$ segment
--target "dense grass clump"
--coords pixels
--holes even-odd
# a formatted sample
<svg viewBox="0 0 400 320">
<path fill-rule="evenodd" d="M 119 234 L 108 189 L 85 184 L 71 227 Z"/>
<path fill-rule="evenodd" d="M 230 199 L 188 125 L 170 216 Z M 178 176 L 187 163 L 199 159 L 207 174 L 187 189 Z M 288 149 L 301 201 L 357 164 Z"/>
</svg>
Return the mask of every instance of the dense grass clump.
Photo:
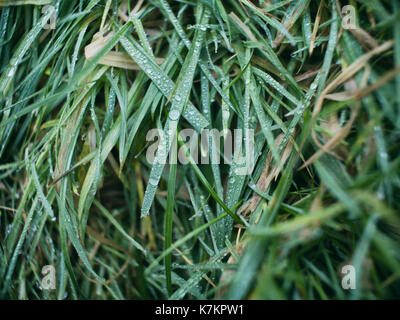
<svg viewBox="0 0 400 320">
<path fill-rule="evenodd" d="M 142 0 L 138 1 L 118 0 L 0 0 L 0 299 L 391 299 L 400 297 L 400 3 L 396 0 L 341 1 L 285 0 Z M 161 129 L 169 142 L 184 129 L 193 129 L 200 134 L 205 129 L 254 131 L 254 151 L 248 149 L 246 134 L 235 139 L 234 159 L 231 163 L 198 162 L 193 156 L 188 163 L 150 163 L 145 155 L 154 142 L 145 139 L 150 129 Z M 353 266 L 356 288 L 345 290 L 342 286 L 342 266 Z M 238 174 L 240 155 L 254 153 L 254 166 L 248 174 Z M 157 149 L 156 160 L 179 157 L 175 148 Z M 54 290 L 43 281 L 48 265 L 56 267 Z M 198 152 L 207 156 L 207 145 Z M 342 11 L 347 4 L 355 10 Z M 208 149 L 216 142 L 210 138 Z"/>
</svg>

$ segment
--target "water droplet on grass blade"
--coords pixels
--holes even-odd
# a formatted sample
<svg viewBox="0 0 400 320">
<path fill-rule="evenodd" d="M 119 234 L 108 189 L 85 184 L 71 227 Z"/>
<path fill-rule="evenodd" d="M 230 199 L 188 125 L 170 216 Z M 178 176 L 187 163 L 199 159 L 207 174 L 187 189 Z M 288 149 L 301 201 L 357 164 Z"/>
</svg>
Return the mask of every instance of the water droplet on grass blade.
<svg viewBox="0 0 400 320">
<path fill-rule="evenodd" d="M 179 115 L 179 111 L 175 110 L 171 110 L 169 114 L 169 117 L 170 119 L 175 121 L 178 120 L 180 113 Z M 177 99 L 177 98 L 178 97 L 174 98 Z"/>
<path fill-rule="evenodd" d="M 8 77 L 13 77 L 15 73 L 15 68 L 11 68 L 8 74 Z"/>
<path fill-rule="evenodd" d="M 158 184 L 158 180 L 156 179 L 150 178 L 152 179 L 149 179 L 148 183 L 154 186 L 157 186 Z"/>
</svg>

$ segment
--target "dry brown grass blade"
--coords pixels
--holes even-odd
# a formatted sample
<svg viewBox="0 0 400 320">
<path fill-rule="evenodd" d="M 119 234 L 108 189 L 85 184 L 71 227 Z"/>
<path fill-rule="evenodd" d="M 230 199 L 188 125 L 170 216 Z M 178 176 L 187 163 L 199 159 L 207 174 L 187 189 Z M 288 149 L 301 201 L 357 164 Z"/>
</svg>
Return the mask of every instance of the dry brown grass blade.
<svg viewBox="0 0 400 320">
<path fill-rule="evenodd" d="M 93 238 L 97 240 L 98 242 L 102 244 L 107 245 L 117 250 L 126 254 L 132 258 L 133 256 L 129 251 L 124 248 L 120 246 L 114 242 L 106 238 L 101 234 L 96 231 L 90 226 L 88 225 L 86 229 L 87 233 Z"/>
<path fill-rule="evenodd" d="M 341 91 L 343 92 L 338 92 L 330 94 L 327 94 L 325 98 L 329 100 L 336 101 L 347 101 L 353 99 L 354 95 L 353 93 L 346 91 Z"/>
<path fill-rule="evenodd" d="M 129 21 L 129 17 L 135 15 L 141 8 L 143 4 L 144 0 L 139 0 L 136 4 L 135 6 L 129 14 L 129 15 L 128 17 L 127 12 L 128 7 L 126 2 L 125 6 L 121 6 L 118 11 L 118 14 L 122 21 L 126 22 Z"/>
<path fill-rule="evenodd" d="M 244 250 L 246 246 L 246 237 L 242 237 L 241 239 L 237 241 L 235 247 L 230 250 L 230 256 L 227 262 L 227 264 L 234 264 L 239 262 L 235 259 L 235 255 L 240 257 L 243 253 Z M 222 273 L 220 278 L 219 281 L 220 284 L 223 284 L 228 281 L 230 277 L 234 274 L 234 270 L 230 269 L 225 269 Z M 216 295 L 217 298 L 223 297 L 228 289 L 228 285 L 225 284 L 217 290 Z M 234 256 L 233 252 L 233 250 L 235 254 Z"/>
<path fill-rule="evenodd" d="M 106 54 L 99 60 L 99 64 L 108 66 L 121 68 L 129 70 L 142 70 L 133 60 L 128 54 L 121 52 L 115 51 L 111 51 Z M 102 32 L 98 32 L 94 37 L 94 41 L 85 47 L 85 58 L 90 59 L 94 57 L 108 42 L 115 33 L 111 32 L 106 35 Z M 157 64 L 162 64 L 165 59 L 163 58 L 155 58 Z"/>
<path fill-rule="evenodd" d="M 247 25 L 246 27 L 246 24 L 242 22 L 238 16 L 233 12 L 232 11 L 229 15 L 230 18 L 237 23 L 237 24 L 249 38 L 251 40 L 257 42 L 257 40 L 256 38 L 251 31 Z"/>
<path fill-rule="evenodd" d="M 260 12 L 265 15 L 267 15 L 273 18 L 278 19 L 277 17 L 269 12 L 266 11 L 259 7 L 258 7 L 251 2 L 252 1 L 247 1 L 247 4 L 251 6 Z M 265 5 L 268 3 L 268 5 L 272 5 L 273 4 L 269 1 L 266 0 L 264 1 Z"/>
<path fill-rule="evenodd" d="M 114 32 L 109 32 L 108 34 L 104 36 L 104 35 L 99 33 L 95 34 L 93 38 L 94 40 L 93 42 L 86 46 L 84 50 L 86 59 L 89 59 L 95 56 L 107 43 L 114 35 Z"/>
<path fill-rule="evenodd" d="M 293 26 L 295 17 L 299 15 L 301 10 L 305 8 L 299 7 L 295 13 L 291 15 L 289 20 L 285 21 L 283 24 L 287 31 L 289 32 L 289 31 L 292 27 Z M 273 40 L 272 47 L 274 48 L 278 47 L 285 37 L 285 34 L 280 32 L 278 32 L 274 41 Z"/>
<path fill-rule="evenodd" d="M 369 94 L 370 94 L 381 87 L 388 82 L 397 76 L 400 72 L 400 67 L 397 67 L 379 78 L 376 82 L 365 88 L 362 88 L 353 93 L 348 91 L 344 91 L 325 95 L 325 98 L 330 100 L 337 101 L 345 101 L 353 99 L 356 100 L 360 100 Z"/>
<path fill-rule="evenodd" d="M 367 49 L 373 49 L 378 47 L 379 45 L 377 41 L 366 31 L 364 29 L 357 27 L 359 28 L 351 29 L 350 30 L 351 32 L 357 39 L 362 46 Z"/>
<path fill-rule="evenodd" d="M 319 141 L 315 131 L 313 129 L 312 133 L 312 137 L 316 145 L 322 150 L 324 150 L 324 152 L 328 153 L 337 158 L 340 159 L 340 158 L 332 149 L 334 148 L 326 148 L 325 145 L 321 144 Z M 357 90 L 358 86 L 357 82 L 353 79 L 351 79 L 344 84 L 346 90 L 350 95 L 354 94 Z M 370 75 L 370 69 L 369 65 L 366 65 L 365 71 L 361 80 L 361 87 L 365 87 L 367 82 Z M 342 129 L 341 128 L 339 124 L 337 122 L 336 127 L 339 127 L 339 129 L 333 131 L 339 134 Z M 359 104 L 356 104 L 357 108 L 359 108 Z"/>
<path fill-rule="evenodd" d="M 265 192 L 272 181 L 279 175 L 280 171 L 279 165 L 275 163 L 271 170 L 272 157 L 272 153 L 269 151 L 266 162 L 261 175 L 257 183 L 257 187 L 263 192 Z M 238 213 L 240 215 L 249 216 L 257 207 L 261 199 L 260 195 L 254 192 L 254 195 L 244 204 L 239 208 Z M 281 162 L 283 166 L 289 157 L 293 148 L 293 139 L 290 139 L 286 147 L 282 152 L 281 157 Z M 283 133 L 277 137 L 275 141 L 275 145 L 279 146 L 283 139 L 285 135 Z"/>
<path fill-rule="evenodd" d="M 367 62 L 374 56 L 382 53 L 386 51 L 392 47 L 394 42 L 392 41 L 387 41 L 380 46 L 370 51 L 359 58 L 354 62 L 343 70 L 322 92 L 317 101 L 313 113 L 313 120 L 314 122 L 319 113 L 322 107 L 323 102 L 327 94 L 334 90 L 343 83 L 351 78 L 359 71 L 366 66 Z"/>
<path fill-rule="evenodd" d="M 241 0 L 238 0 L 240 5 L 243 9 L 248 17 L 250 17 L 250 16 L 246 8 L 243 4 Z"/>
<path fill-rule="evenodd" d="M 368 87 L 367 88 L 363 88 L 358 91 L 354 94 L 354 99 L 355 99 L 359 100 L 378 89 L 383 86 L 383 85 L 397 76 L 400 72 L 400 67 L 398 67 L 388 72 L 377 80 L 377 81 Z"/>
<path fill-rule="evenodd" d="M 322 65 L 319 66 L 319 67 L 313 70 L 308 71 L 299 75 L 294 78 L 296 82 L 301 82 L 308 79 L 315 77 L 318 73 Z"/>
<path fill-rule="evenodd" d="M 375 48 L 379 46 L 379 43 L 366 31 L 359 26 L 356 27 L 358 28 L 354 28 L 348 29 L 358 41 L 364 48 L 369 50 Z M 336 5 L 339 13 L 343 12 L 342 11 L 342 5 L 338 2 L 340 1 L 336 0 Z M 374 21 L 370 24 L 375 25 Z M 344 30 L 342 29 L 339 31 L 341 32 Z M 343 14 L 341 14 L 341 15 L 343 19 Z"/>
<path fill-rule="evenodd" d="M 385 52 L 393 46 L 393 41 L 389 41 L 384 43 L 380 46 L 370 51 L 359 58 L 345 69 L 323 90 L 316 103 L 312 116 L 312 120 L 314 123 L 322 107 L 323 102 L 328 94 L 329 93 L 334 90 L 343 83 L 351 78 L 359 71 L 366 66 L 368 61 L 374 56 Z M 332 153 L 331 149 L 335 147 L 348 133 L 354 120 L 353 115 L 354 117 L 358 114 L 353 112 L 352 117 L 346 126 L 333 138 L 325 145 L 321 145 L 318 140 L 314 128 L 312 131 L 312 136 L 317 145 L 320 147 L 320 150 L 304 163 L 298 170 L 301 170 L 310 165 L 325 153 Z M 387 78 L 394 77 L 393 72 L 390 72 L 389 76 L 385 77 L 386 83 Z M 379 85 L 383 85 L 384 82 L 378 80 Z"/>
<path fill-rule="evenodd" d="M 316 39 L 316 35 L 318 30 L 321 18 L 322 13 L 322 9 L 324 2 L 325 1 L 321 0 L 319 5 L 316 18 L 315 21 L 310 44 L 309 53 L 311 56 L 313 52 Z"/>
<path fill-rule="evenodd" d="M 337 132 L 335 136 L 330 139 L 326 144 L 321 146 L 322 148 L 320 149 L 302 165 L 299 169 L 300 170 L 310 165 L 316 161 L 323 155 L 326 153 L 330 153 L 332 149 L 336 147 L 349 133 L 354 122 L 358 114 L 359 110 L 359 106 L 354 109 L 353 108 L 352 114 L 349 120 L 345 126 L 338 132 Z"/>
<path fill-rule="evenodd" d="M 108 66 L 121 68 L 131 70 L 141 70 L 141 69 L 132 59 L 128 54 L 122 52 L 112 51 L 110 52 L 109 52 L 105 55 L 99 60 L 99 64 Z M 156 58 L 156 62 L 160 65 L 165 60 L 162 58 Z"/>
<path fill-rule="evenodd" d="M 188 258 L 182 251 L 177 248 L 175 248 L 174 251 L 176 251 L 188 265 L 193 266 L 194 266 L 194 264 L 191 259 Z M 216 288 L 216 286 L 214 282 L 206 275 L 203 276 L 203 277 L 212 287 Z M 164 241 L 165 241 L 165 237 L 160 234 L 157 234 L 158 237 Z M 196 272 L 199 272 L 200 270 L 201 269 L 196 269 Z"/>
</svg>

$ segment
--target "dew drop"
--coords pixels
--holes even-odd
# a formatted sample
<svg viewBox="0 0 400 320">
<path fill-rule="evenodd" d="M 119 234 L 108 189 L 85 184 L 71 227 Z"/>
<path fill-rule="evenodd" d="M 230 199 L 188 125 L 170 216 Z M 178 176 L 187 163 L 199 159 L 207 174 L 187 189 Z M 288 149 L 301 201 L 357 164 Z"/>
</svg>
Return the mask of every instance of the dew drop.
<svg viewBox="0 0 400 320">
<path fill-rule="evenodd" d="M 171 110 L 169 114 L 170 119 L 173 120 L 177 120 L 179 117 L 179 112 L 176 110 Z"/>
<path fill-rule="evenodd" d="M 13 68 L 11 68 L 8 74 L 8 77 L 13 77 L 15 73 L 15 69 Z"/>
<path fill-rule="evenodd" d="M 154 186 L 156 186 L 158 183 L 157 179 L 152 178 L 150 179 L 149 179 L 148 183 Z"/>
</svg>

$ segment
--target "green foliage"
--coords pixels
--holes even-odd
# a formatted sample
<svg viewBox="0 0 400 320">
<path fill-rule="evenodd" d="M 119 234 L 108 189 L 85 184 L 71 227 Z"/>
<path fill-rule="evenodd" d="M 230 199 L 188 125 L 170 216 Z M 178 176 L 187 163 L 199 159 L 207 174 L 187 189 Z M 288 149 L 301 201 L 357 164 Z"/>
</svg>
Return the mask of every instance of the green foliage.
<svg viewBox="0 0 400 320">
<path fill-rule="evenodd" d="M 157 0 L 6 1 L 0 2 L 0 299 L 270 299 L 391 299 L 400 297 L 400 35 L 398 2 L 381 0 L 357 2 L 357 30 L 342 28 L 342 13 L 337 1 Z M 163 164 L 167 157 L 178 158 L 177 149 L 157 150 L 155 164 L 146 161 L 147 131 L 156 128 L 165 132 L 168 148 L 183 129 L 255 130 L 255 167 L 249 175 L 237 175 L 238 164 L 199 164 L 191 157 L 188 164 Z M 357 286 L 354 291 L 341 288 L 341 268 L 348 263 L 357 270 Z M 41 288 L 42 268 L 48 264 L 56 267 L 56 290 Z M 53 15 L 57 17 L 55 30 L 42 28 Z M 42 13 L 43 5 L 54 8 Z M 245 145 L 244 138 L 235 144 Z"/>
</svg>

